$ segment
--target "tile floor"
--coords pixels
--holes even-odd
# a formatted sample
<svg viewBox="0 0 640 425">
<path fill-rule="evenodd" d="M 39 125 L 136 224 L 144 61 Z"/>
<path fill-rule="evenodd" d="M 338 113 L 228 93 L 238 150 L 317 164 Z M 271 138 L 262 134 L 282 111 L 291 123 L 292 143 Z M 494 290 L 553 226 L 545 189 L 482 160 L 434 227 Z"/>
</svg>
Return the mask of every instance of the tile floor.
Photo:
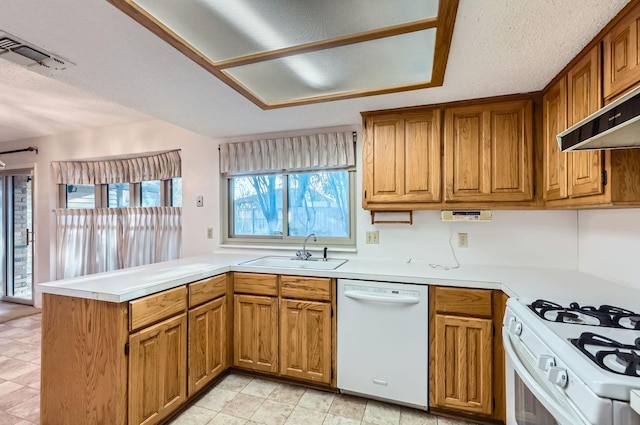
<svg viewBox="0 0 640 425">
<path fill-rule="evenodd" d="M 172 425 L 343 425 L 473 425 L 469 423 L 433 416 L 422 411 L 346 395 L 324 392 L 303 387 L 235 374 L 227 376 L 192 406 L 170 423 Z"/>
<path fill-rule="evenodd" d="M 226 377 L 174 420 L 170 425 L 389 425 L 473 425 L 471 423 L 436 417 L 421 411 L 351 396 L 329 393 L 287 384 L 235 374 Z M 39 424 L 41 314 L 13 320 L 0 324 L 0 425 L 34 425 Z"/>
<path fill-rule="evenodd" d="M 41 314 L 34 315 L 0 323 L 0 425 L 28 425 L 39 424 L 40 361 L 41 321 Z"/>
</svg>

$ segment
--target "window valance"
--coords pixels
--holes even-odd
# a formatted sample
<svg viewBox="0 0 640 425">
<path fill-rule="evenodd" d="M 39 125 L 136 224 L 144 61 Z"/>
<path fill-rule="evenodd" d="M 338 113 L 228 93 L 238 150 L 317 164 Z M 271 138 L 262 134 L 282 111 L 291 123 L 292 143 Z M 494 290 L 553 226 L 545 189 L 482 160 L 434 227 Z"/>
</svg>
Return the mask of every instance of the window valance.
<svg viewBox="0 0 640 425">
<path fill-rule="evenodd" d="M 52 161 L 52 170 L 54 181 L 58 184 L 99 184 L 122 183 L 134 183 L 144 181 L 168 179 L 181 176 L 181 155 L 179 150 L 149 155 L 123 158 L 74 161 Z"/>
<path fill-rule="evenodd" d="M 222 174 L 229 175 L 247 174 L 261 172 L 314 170 L 323 169 L 347 169 L 355 166 L 355 133 L 349 131 L 270 139 L 220 144 L 220 170 Z"/>
</svg>

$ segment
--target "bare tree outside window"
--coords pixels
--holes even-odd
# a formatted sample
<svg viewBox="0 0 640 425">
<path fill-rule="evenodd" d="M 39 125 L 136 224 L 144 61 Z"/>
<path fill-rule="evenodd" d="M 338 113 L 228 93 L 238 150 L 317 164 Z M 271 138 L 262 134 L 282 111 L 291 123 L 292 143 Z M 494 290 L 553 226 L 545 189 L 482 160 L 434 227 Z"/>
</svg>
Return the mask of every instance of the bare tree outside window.
<svg viewBox="0 0 640 425">
<path fill-rule="evenodd" d="M 289 236 L 296 237 L 314 233 L 319 237 L 350 238 L 349 201 L 349 176 L 347 171 L 328 171 L 320 172 L 291 174 L 286 176 L 280 175 L 265 175 L 230 178 L 230 198 L 233 204 L 231 210 L 233 227 L 230 233 L 234 236 Z M 283 217 L 286 217 L 287 231 L 283 225 Z"/>
</svg>

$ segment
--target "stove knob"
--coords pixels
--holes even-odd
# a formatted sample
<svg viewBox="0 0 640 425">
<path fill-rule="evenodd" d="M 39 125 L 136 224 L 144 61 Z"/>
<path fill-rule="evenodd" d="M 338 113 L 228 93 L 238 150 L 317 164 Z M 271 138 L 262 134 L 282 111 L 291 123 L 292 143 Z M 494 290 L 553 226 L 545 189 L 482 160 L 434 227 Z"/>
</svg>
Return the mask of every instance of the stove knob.
<svg viewBox="0 0 640 425">
<path fill-rule="evenodd" d="M 511 322 L 509 324 L 509 328 L 510 332 L 516 336 L 520 336 L 522 333 L 522 323 L 513 318 L 511 318 Z"/>
<path fill-rule="evenodd" d="M 541 355 L 538 359 L 538 363 L 537 365 L 539 369 L 545 372 L 549 370 L 549 368 L 554 367 L 555 365 L 555 360 L 552 356 L 548 355 Z"/>
<path fill-rule="evenodd" d="M 549 368 L 548 373 L 548 379 L 553 383 L 558 386 L 562 388 L 566 387 L 568 383 L 568 377 L 566 369 L 554 366 Z"/>
</svg>

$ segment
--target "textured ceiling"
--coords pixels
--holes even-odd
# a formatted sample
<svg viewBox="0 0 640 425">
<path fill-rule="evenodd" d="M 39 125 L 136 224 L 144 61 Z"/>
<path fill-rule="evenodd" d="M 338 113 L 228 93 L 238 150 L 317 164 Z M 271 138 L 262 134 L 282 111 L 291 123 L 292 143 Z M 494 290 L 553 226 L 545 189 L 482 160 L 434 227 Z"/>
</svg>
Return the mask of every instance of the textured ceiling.
<svg viewBox="0 0 640 425">
<path fill-rule="evenodd" d="M 0 142 L 94 127 L 158 118 L 213 138 L 354 124 L 360 123 L 360 111 L 392 108 L 540 90 L 575 56 L 629 0 L 461 0 L 443 87 L 423 90 L 263 111 L 103 0 L 60 0 L 35 3 L 22 0 L 3 0 L 0 29 L 72 61 L 76 66 L 63 71 L 52 71 L 47 78 L 0 59 Z"/>
</svg>

